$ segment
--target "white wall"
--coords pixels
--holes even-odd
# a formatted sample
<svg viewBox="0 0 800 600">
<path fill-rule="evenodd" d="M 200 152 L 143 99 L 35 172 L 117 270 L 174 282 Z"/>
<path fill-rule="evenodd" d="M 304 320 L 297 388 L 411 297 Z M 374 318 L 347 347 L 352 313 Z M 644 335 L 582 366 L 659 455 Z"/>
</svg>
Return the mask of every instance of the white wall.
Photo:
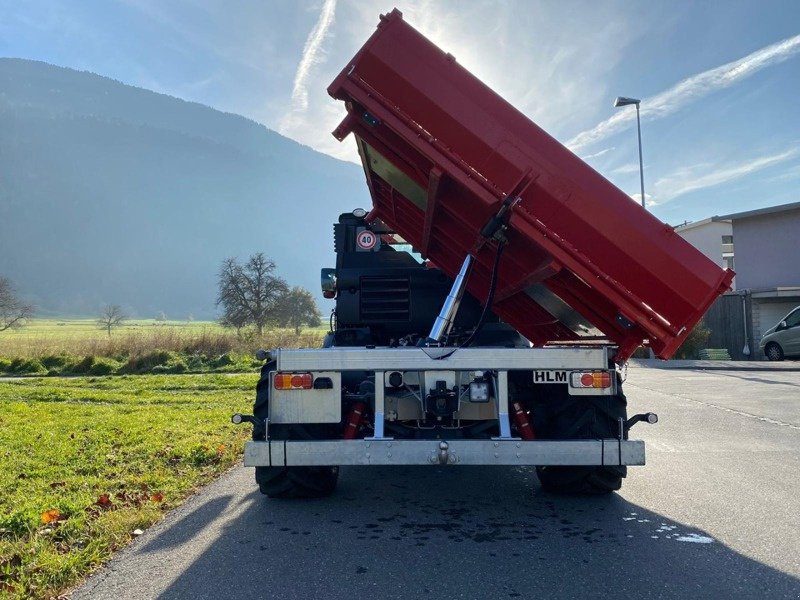
<svg viewBox="0 0 800 600">
<path fill-rule="evenodd" d="M 680 236 L 699 250 L 707 257 L 720 267 L 725 269 L 726 265 L 722 258 L 722 235 L 733 235 L 733 228 L 731 222 L 712 221 L 684 229 L 678 228 L 675 230 Z M 734 259 L 738 261 L 736 241 L 734 236 Z M 732 289 L 736 290 L 736 280 L 733 281 Z"/>
</svg>

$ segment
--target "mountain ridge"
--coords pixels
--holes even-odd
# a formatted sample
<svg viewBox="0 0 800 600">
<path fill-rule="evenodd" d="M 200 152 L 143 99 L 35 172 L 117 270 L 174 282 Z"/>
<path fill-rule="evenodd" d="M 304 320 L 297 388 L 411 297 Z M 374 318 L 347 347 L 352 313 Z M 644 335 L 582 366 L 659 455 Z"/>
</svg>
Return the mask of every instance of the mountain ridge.
<svg viewBox="0 0 800 600">
<path fill-rule="evenodd" d="M 0 273 L 11 278 L 45 312 L 60 314 L 95 314 L 104 303 L 120 303 L 137 316 L 146 317 L 163 311 L 171 317 L 213 318 L 217 270 L 223 258 L 263 251 L 277 262 L 280 274 L 293 284 L 305 286 L 319 298 L 319 268 L 333 263 L 331 228 L 339 213 L 370 203 L 359 166 L 324 155 L 244 117 L 128 85 L 103 76 L 34 61 L 0 58 L 0 229 Z"/>
<path fill-rule="evenodd" d="M 281 134 L 252 119 L 239 114 L 214 108 L 196 101 L 188 100 L 170 94 L 158 92 L 123 82 L 113 78 L 89 71 L 73 69 L 37 60 L 13 57 L 0 57 L 0 64 L 13 69 L 20 67 L 34 67 L 47 72 L 48 81 L 60 80 L 65 81 L 59 76 L 77 74 L 100 83 L 108 83 L 115 84 L 147 98 L 154 96 L 176 102 L 186 109 L 195 110 L 217 116 L 228 117 L 236 121 L 240 121 L 249 126 L 254 126 L 289 143 L 312 152 L 319 153 L 314 149 Z M 332 157 L 328 157 L 338 162 L 348 162 Z M 131 114 L 126 114 L 126 120 L 131 121 Z M 175 129 L 167 125 L 162 126 L 166 129 Z M 0 91 L 0 98 L 3 98 L 4 94 Z M 87 114 L 82 111 L 74 114 Z M 212 136 L 200 136 L 212 138 Z M 0 70 L 4 69 L 0 65 Z"/>
</svg>

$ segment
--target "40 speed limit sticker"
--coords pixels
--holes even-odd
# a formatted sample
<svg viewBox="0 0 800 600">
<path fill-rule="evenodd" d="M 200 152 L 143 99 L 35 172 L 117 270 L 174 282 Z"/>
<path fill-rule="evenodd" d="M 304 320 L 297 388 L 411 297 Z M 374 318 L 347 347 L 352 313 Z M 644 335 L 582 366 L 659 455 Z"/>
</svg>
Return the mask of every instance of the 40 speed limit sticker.
<svg viewBox="0 0 800 600">
<path fill-rule="evenodd" d="M 365 228 L 361 228 L 357 231 L 356 238 L 357 251 L 373 251 L 378 245 L 378 236 L 373 232 Z"/>
</svg>

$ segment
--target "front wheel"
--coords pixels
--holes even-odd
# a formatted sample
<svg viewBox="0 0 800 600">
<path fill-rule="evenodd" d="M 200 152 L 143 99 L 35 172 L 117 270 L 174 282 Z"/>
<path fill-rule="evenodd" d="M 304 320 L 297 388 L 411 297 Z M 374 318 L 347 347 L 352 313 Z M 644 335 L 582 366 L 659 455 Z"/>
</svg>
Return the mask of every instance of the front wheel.
<svg viewBox="0 0 800 600">
<path fill-rule="evenodd" d="M 782 349 L 778 344 L 774 342 L 769 342 L 765 348 L 765 354 L 769 361 L 782 361 L 784 358 L 784 353 Z"/>
<path fill-rule="evenodd" d="M 560 390 L 542 402 L 538 403 L 538 411 L 534 409 L 536 434 L 541 439 L 568 440 L 617 438 L 619 434 L 619 419 L 626 419 L 626 399 L 621 390 L 614 396 L 570 396 Z M 595 465 L 591 466 L 537 466 L 537 475 L 544 490 L 552 493 L 589 495 L 594 494 L 606 494 L 620 489 L 627 472 L 627 466 L 612 466 Z"/>
</svg>

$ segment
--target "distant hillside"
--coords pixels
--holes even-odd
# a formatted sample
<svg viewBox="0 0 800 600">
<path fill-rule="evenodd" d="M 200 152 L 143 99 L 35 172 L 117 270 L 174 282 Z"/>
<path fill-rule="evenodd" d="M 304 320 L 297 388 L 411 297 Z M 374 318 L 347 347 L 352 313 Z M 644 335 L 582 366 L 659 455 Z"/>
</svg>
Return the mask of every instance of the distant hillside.
<svg viewBox="0 0 800 600">
<path fill-rule="evenodd" d="M 356 166 L 316 152 L 247 119 L 91 74 L 26 60 L 0 58 L 0 275 L 7 276 L 46 313 L 94 315 L 104 303 L 122 304 L 139 317 L 151 317 L 163 311 L 171 318 L 214 316 L 217 268 L 223 258 L 263 251 L 277 262 L 282 277 L 319 295 L 319 268 L 333 265 L 332 224 L 340 212 L 370 205 L 362 171 Z"/>
</svg>

